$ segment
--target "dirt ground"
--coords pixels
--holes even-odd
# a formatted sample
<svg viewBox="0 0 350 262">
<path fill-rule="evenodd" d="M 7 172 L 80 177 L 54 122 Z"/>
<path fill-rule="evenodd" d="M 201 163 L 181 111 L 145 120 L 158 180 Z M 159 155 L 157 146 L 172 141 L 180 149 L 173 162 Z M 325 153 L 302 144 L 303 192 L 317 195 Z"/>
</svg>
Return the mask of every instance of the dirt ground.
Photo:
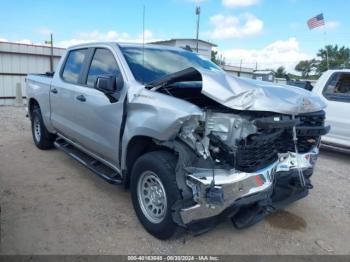
<svg viewBox="0 0 350 262">
<path fill-rule="evenodd" d="M 236 230 L 228 220 L 206 234 L 195 237 L 188 234 L 178 240 L 168 241 L 160 241 L 152 237 L 144 230 L 134 214 L 129 193 L 119 186 L 110 185 L 94 175 L 88 170 L 58 150 L 41 151 L 33 145 L 29 120 L 25 118 L 24 108 L 8 107 L 0 107 L 0 179 L 1 231 L 0 254 L 7 254 L 350 254 L 350 156 L 332 152 L 322 152 L 313 178 L 314 188 L 308 197 L 290 206 L 286 210 L 273 215 L 254 226 L 244 230 Z"/>
</svg>

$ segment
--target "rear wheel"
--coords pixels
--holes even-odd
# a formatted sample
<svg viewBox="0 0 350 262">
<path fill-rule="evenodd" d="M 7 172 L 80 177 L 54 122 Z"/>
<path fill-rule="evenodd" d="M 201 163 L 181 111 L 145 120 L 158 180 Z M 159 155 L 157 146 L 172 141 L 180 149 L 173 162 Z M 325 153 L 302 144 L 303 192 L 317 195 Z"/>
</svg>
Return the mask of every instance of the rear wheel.
<svg viewBox="0 0 350 262">
<path fill-rule="evenodd" d="M 34 108 L 31 114 L 32 130 L 33 141 L 38 148 L 44 150 L 52 148 L 56 137 L 53 134 L 49 133 L 44 124 L 42 117 L 41 112 L 39 107 L 35 108 Z"/>
<path fill-rule="evenodd" d="M 146 153 L 137 160 L 132 170 L 131 179 L 131 192 L 134 208 L 138 218 L 147 231 L 154 236 L 160 239 L 168 239 L 177 235 L 182 232 L 181 228 L 173 221 L 171 208 L 176 201 L 182 198 L 177 185 L 175 177 L 176 157 L 171 153 L 164 151 L 156 151 L 154 152 Z"/>
</svg>

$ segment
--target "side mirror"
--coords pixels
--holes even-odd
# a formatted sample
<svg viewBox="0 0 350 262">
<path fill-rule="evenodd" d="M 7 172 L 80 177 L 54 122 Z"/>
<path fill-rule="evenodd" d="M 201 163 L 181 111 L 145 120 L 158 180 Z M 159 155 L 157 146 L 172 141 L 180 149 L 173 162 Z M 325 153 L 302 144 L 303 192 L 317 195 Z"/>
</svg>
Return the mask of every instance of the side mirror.
<svg viewBox="0 0 350 262">
<path fill-rule="evenodd" d="M 98 76 L 95 82 L 95 89 L 99 90 L 108 95 L 114 93 L 116 90 L 116 78 L 115 76 L 111 76 L 105 75 L 107 76 Z"/>
<path fill-rule="evenodd" d="M 100 75 L 102 76 L 98 76 L 95 82 L 94 88 L 104 93 L 109 99 L 111 103 L 118 102 L 122 93 L 123 85 L 124 85 L 122 77 L 118 77 L 111 75 Z"/>
</svg>

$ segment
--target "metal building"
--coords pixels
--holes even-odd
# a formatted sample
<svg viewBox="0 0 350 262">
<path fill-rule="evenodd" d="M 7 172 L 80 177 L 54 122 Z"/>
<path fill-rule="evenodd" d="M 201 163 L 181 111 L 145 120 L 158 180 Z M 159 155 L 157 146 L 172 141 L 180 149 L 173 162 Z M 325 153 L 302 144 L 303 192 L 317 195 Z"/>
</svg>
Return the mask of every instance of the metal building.
<svg viewBox="0 0 350 262">
<path fill-rule="evenodd" d="M 237 66 L 227 65 L 221 65 L 222 69 L 227 72 L 227 73 L 232 75 L 237 76 L 248 78 L 253 78 L 254 70 L 253 68 L 249 68 Z"/>
<path fill-rule="evenodd" d="M 191 49 L 192 51 L 196 51 L 197 40 L 195 39 L 191 39 L 183 38 L 185 39 L 180 38 L 182 39 L 174 39 L 152 42 L 149 44 L 157 44 L 162 45 L 173 46 L 182 48 L 186 49 L 187 48 Z M 207 59 L 211 59 L 211 52 L 213 47 L 217 47 L 217 45 L 207 41 L 201 40 L 199 38 L 198 43 L 198 54 L 199 54 L 207 58 Z"/>
<path fill-rule="evenodd" d="M 24 99 L 25 97 L 25 78 L 28 73 L 44 73 L 50 71 L 50 56 L 51 52 L 50 47 L 46 46 L 22 44 L 7 42 L 0 42 L 0 105 L 12 105 L 15 103 L 16 91 L 16 85 L 20 83 Z M 55 69 L 65 49 L 53 47 L 53 64 Z"/>
<path fill-rule="evenodd" d="M 274 72 L 271 70 L 257 70 L 255 71 L 254 72 L 253 79 L 265 81 L 269 82 L 273 82 L 275 81 Z"/>
</svg>

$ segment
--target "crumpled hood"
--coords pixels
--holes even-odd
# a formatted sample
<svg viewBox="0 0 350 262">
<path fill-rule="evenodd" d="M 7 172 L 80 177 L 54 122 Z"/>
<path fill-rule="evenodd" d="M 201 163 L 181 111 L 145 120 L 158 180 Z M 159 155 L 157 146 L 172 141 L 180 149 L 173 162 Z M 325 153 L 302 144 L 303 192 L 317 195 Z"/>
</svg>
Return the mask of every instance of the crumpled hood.
<svg viewBox="0 0 350 262">
<path fill-rule="evenodd" d="M 275 112 L 285 114 L 295 115 L 303 113 L 314 112 L 324 109 L 326 105 L 318 96 L 308 91 L 301 88 L 267 82 L 235 77 L 223 72 L 216 72 L 199 69 L 196 69 L 201 73 L 202 79 L 202 93 L 219 103 L 230 108 L 240 110 L 265 111 Z"/>
</svg>

